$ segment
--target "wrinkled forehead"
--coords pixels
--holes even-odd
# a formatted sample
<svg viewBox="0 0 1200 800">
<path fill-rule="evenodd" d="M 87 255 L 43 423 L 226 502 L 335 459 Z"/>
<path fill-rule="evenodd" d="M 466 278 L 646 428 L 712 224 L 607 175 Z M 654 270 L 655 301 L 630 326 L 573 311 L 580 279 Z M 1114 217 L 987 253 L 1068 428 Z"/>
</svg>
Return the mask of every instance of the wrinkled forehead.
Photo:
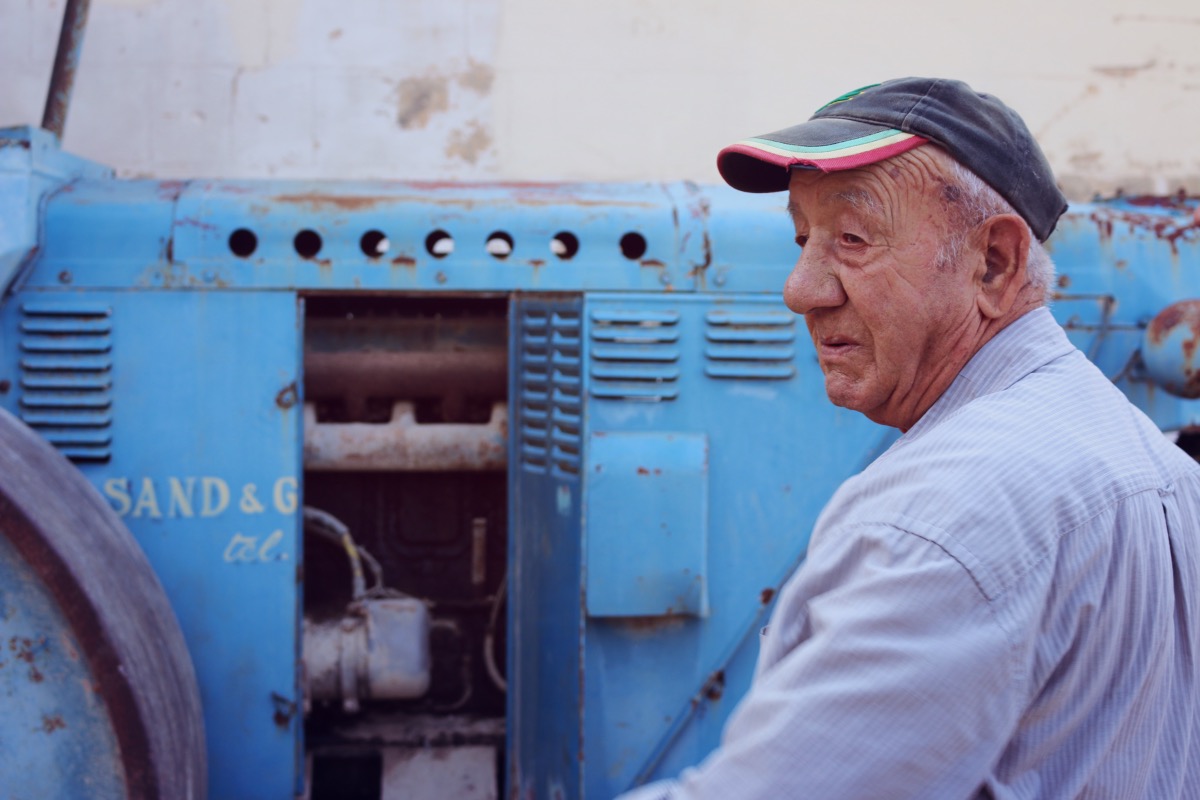
<svg viewBox="0 0 1200 800">
<path fill-rule="evenodd" d="M 811 169 L 792 169 L 789 182 L 788 212 L 794 217 L 814 214 L 822 210 L 836 211 L 849 209 L 881 216 L 890 216 L 898 209 L 921 208 L 931 203 L 941 203 L 949 180 L 948 166 L 934 152 L 920 153 L 915 151 L 863 167 L 827 173 Z M 932 146 L 921 151 L 935 151 Z"/>
</svg>

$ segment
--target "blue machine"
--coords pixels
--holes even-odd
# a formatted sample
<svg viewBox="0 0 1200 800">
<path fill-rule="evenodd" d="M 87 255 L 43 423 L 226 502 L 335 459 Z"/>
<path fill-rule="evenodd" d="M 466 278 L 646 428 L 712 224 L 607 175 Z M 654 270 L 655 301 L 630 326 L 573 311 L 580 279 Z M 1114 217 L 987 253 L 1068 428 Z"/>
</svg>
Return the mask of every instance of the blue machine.
<svg viewBox="0 0 1200 800">
<path fill-rule="evenodd" d="M 58 149 L 88 3 L 69 0 L 43 128 L 0 128 L 0 696 L 0 784 L 6 797 L 71 798 L 604 798 L 696 763 L 716 746 L 723 723 L 750 681 L 760 631 L 777 589 L 802 560 L 813 521 L 834 488 L 885 450 L 897 434 L 829 404 L 808 334 L 779 296 L 796 254 L 782 199 L 684 183 L 600 185 L 127 181 Z M 1049 244 L 1059 269 L 1054 312 L 1075 343 L 1182 447 L 1200 452 L 1200 363 L 1200 201 L 1138 197 L 1071 207 Z"/>
<path fill-rule="evenodd" d="M 59 152 L 52 136 L 36 129 L 0 130 L 0 406 L 7 409 L 0 514 L 0 687 L 8 699 L 0 730 L 2 784 L 24 797 L 396 797 L 603 798 L 697 762 L 716 745 L 723 722 L 749 682 L 760 630 L 777 588 L 801 560 L 814 517 L 837 485 L 886 449 L 896 434 L 829 404 L 804 323 L 782 307 L 779 290 L 796 254 L 780 198 L 691 185 L 480 185 L 115 180 L 106 170 Z M 1191 448 L 1200 412 L 1195 360 L 1200 298 L 1199 204 L 1189 198 L 1132 198 L 1072 207 L 1049 244 L 1060 270 L 1054 311 L 1075 342 L 1156 422 Z M 144 677 L 111 689 L 102 652 Z M 96 619 L 133 643 L 92 647 Z M 47 508 L 65 509 L 76 522 L 38 518 Z M 121 609 L 150 607 L 154 614 L 133 620 Z M 43 549 L 70 568 L 48 571 Z M 192 770 L 186 786 L 162 776 Z"/>
</svg>

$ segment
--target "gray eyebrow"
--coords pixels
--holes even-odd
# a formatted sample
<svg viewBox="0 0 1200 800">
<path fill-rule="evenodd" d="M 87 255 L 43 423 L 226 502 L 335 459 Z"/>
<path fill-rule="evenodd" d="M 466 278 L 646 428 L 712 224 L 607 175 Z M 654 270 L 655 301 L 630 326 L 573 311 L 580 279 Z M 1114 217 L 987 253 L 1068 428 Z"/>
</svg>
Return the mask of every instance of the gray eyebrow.
<svg viewBox="0 0 1200 800">
<path fill-rule="evenodd" d="M 882 205 L 875 196 L 864 190 L 858 189 L 852 189 L 846 191 L 837 193 L 833 195 L 833 199 L 840 200 L 857 209 L 865 209 L 877 212 L 882 209 Z"/>
<path fill-rule="evenodd" d="M 864 209 L 879 213 L 882 209 L 882 205 L 875 196 L 862 189 L 852 189 L 830 195 L 829 200 L 843 202 L 855 209 Z M 800 213 L 800 207 L 790 199 L 786 206 L 787 213 L 794 218 Z"/>
</svg>

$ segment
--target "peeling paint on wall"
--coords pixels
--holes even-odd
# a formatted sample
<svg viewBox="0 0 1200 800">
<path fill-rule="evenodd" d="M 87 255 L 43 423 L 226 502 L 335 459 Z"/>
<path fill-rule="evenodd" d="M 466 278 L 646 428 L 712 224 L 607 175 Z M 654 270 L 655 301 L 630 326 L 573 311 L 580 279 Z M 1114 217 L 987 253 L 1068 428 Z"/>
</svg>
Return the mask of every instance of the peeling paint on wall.
<svg viewBox="0 0 1200 800">
<path fill-rule="evenodd" d="M 729 141 L 796 123 L 837 92 L 904 73 L 956 76 L 1005 99 L 1025 116 L 1072 200 L 1124 191 L 1200 192 L 1200 54 L 1194 43 L 1200 20 L 1193 0 L 1157 0 L 1134 9 L 1126 0 L 1009 0 L 997 6 L 945 2 L 954 12 L 919 15 L 885 0 L 862 0 L 874 23 L 852 37 L 818 37 L 797 48 L 796 29 L 832 29 L 842 21 L 837 6 L 802 7 L 785 0 L 694 0 L 681 15 L 678 0 L 408 0 L 398 4 L 381 0 L 94 0 L 64 147 L 113 167 L 123 176 L 570 180 L 717 180 L 713 155 Z M 0 125 L 34 123 L 39 120 L 63 3 L 0 0 L 0 62 L 9 90 L 0 94 Z M 1012 41 L 1022 42 L 1022 58 L 1012 59 Z M 922 48 L 911 48 L 912 34 L 919 28 Z"/>
<path fill-rule="evenodd" d="M 492 137 L 488 130 L 476 120 L 472 120 L 467 123 L 466 129 L 457 129 L 451 132 L 445 151 L 446 157 L 460 159 L 471 164 L 477 163 L 484 154 L 488 152 L 492 145 Z"/>
<path fill-rule="evenodd" d="M 397 121 L 400 127 L 406 129 L 425 128 L 434 114 L 445 111 L 449 108 L 447 78 L 436 74 L 409 78 L 401 81 L 396 88 L 398 106 Z"/>
</svg>

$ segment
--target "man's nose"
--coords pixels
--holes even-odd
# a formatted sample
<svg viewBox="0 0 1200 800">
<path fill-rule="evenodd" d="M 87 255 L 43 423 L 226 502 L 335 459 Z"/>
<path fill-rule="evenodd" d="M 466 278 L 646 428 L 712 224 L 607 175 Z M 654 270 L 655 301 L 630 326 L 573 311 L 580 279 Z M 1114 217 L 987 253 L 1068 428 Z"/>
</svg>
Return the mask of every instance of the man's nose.
<svg viewBox="0 0 1200 800">
<path fill-rule="evenodd" d="M 817 245 L 810 242 L 802 251 L 791 273 L 786 281 L 783 293 L 785 303 L 790 310 L 802 315 L 821 308 L 828 308 L 840 306 L 846 301 L 846 295 L 833 267 L 826 259 L 820 257 L 817 252 Z"/>
</svg>

